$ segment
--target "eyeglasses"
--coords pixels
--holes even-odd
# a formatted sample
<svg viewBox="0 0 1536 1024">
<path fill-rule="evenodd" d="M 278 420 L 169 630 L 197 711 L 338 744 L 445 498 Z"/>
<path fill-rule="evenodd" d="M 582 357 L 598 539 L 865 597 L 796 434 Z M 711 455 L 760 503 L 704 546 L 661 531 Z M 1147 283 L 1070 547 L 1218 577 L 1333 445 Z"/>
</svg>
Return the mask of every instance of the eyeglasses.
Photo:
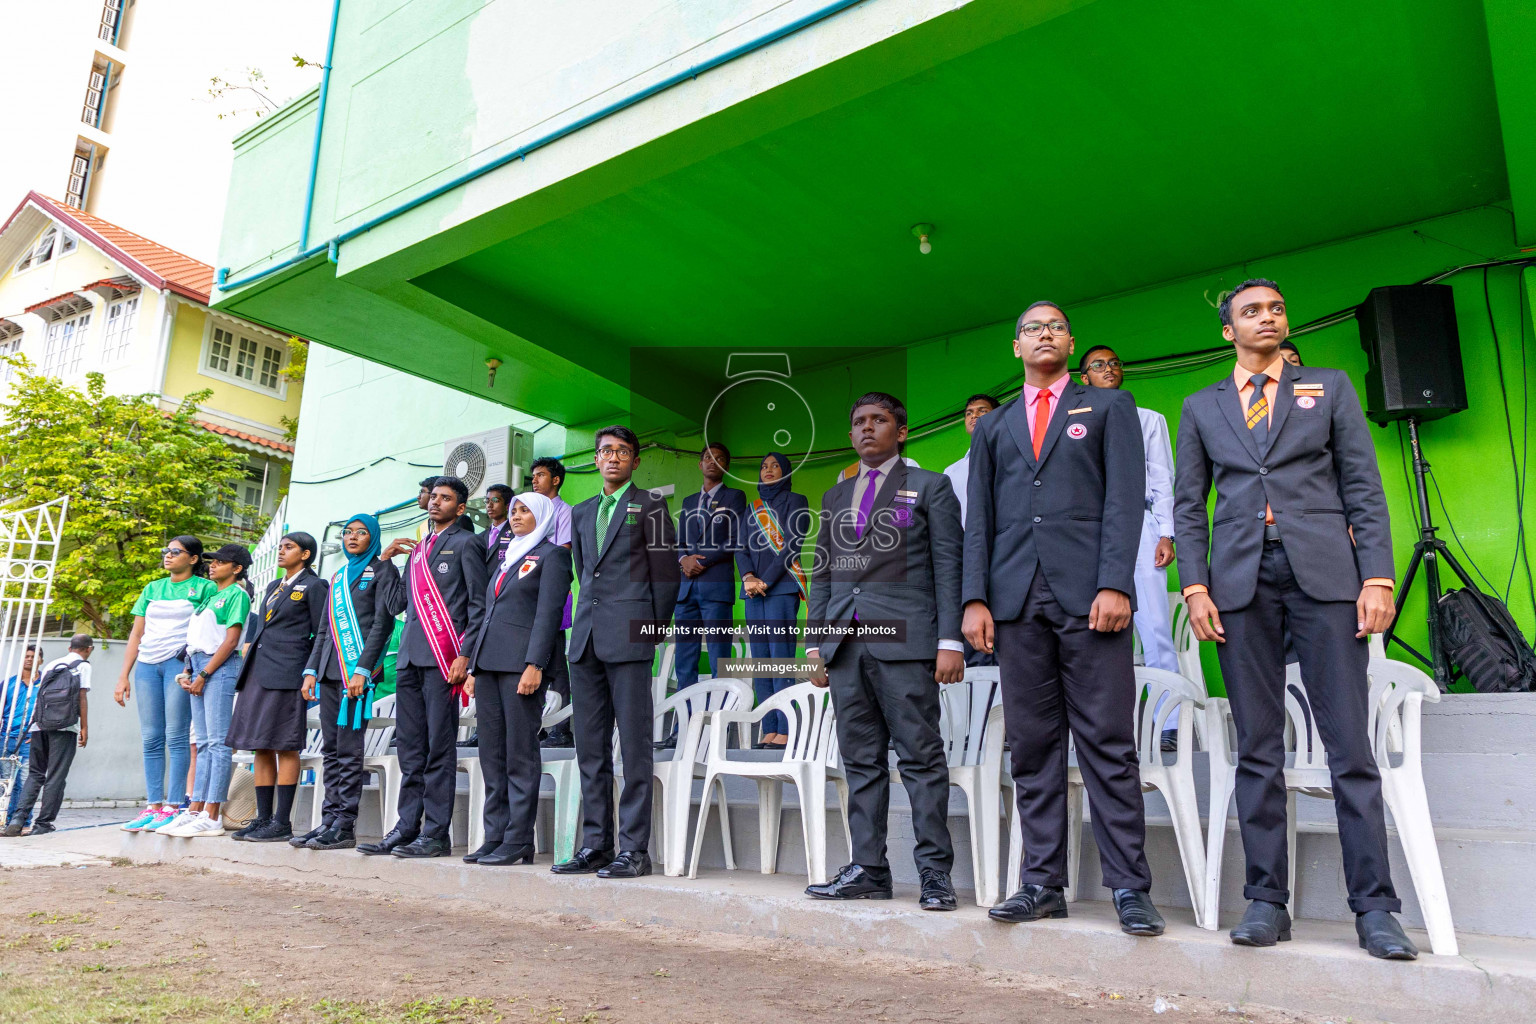
<svg viewBox="0 0 1536 1024">
<path fill-rule="evenodd" d="M 1045 323 L 1030 321 L 1022 325 L 1021 332 L 1024 336 L 1037 337 L 1041 335 L 1047 327 L 1054 336 L 1065 336 L 1068 332 L 1068 323 L 1059 320 Z"/>
<path fill-rule="evenodd" d="M 357 528 L 355 529 L 343 529 L 342 534 L 343 538 L 361 537 L 365 538 L 370 536 L 369 530 L 362 528 Z"/>
<path fill-rule="evenodd" d="M 634 453 L 629 447 L 612 447 L 607 446 L 597 449 L 596 456 L 601 461 L 612 461 L 625 462 L 634 457 Z"/>
<path fill-rule="evenodd" d="M 189 553 L 184 549 L 176 547 L 167 547 L 162 550 L 162 556 L 168 556 L 185 555 Z"/>
<path fill-rule="evenodd" d="M 1106 360 L 1100 359 L 1088 363 L 1086 368 L 1090 371 L 1097 372 L 1101 372 L 1107 369 L 1113 369 L 1117 370 L 1121 369 L 1123 365 L 1121 360 L 1117 359 Z"/>
</svg>

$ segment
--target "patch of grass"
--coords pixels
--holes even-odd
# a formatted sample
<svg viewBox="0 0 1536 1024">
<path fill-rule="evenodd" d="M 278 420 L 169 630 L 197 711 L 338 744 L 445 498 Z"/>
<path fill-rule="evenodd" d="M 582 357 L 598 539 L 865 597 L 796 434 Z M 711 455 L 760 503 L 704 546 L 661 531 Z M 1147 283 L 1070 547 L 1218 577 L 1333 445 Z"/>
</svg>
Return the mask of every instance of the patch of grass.
<svg viewBox="0 0 1536 1024">
<path fill-rule="evenodd" d="M 50 944 L 51 951 L 57 953 L 67 951 L 73 947 L 75 936 L 70 935 L 56 937 Z"/>
<path fill-rule="evenodd" d="M 92 943 L 92 949 L 98 950 L 103 949 L 108 949 L 120 944 L 120 940 L 110 939 L 108 940 L 98 940 Z"/>
</svg>

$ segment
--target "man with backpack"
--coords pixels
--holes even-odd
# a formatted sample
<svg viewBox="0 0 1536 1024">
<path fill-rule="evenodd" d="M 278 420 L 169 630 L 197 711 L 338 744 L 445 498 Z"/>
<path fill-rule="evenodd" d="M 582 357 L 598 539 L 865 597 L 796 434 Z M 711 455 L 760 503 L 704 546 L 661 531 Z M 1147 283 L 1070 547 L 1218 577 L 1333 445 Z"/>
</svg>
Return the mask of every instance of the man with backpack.
<svg viewBox="0 0 1536 1024">
<path fill-rule="evenodd" d="M 42 793 L 42 804 L 32 826 L 31 835 L 41 835 L 55 831 L 54 821 L 62 803 L 67 775 L 77 749 L 86 746 L 88 730 L 88 707 L 87 692 L 90 688 L 90 667 L 88 661 L 94 649 L 94 640 L 90 635 L 81 633 L 71 637 L 68 653 L 46 665 L 37 684 L 33 723 L 30 730 L 30 764 L 26 787 L 22 795 L 19 814 L 2 834 L 8 837 L 20 836 L 20 821 Z"/>
</svg>

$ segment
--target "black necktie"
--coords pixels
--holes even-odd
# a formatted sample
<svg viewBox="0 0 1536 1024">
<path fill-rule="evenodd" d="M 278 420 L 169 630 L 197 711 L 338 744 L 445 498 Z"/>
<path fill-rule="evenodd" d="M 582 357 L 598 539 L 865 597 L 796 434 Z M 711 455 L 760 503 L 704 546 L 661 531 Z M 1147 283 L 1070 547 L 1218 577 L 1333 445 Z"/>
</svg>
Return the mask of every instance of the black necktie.
<svg viewBox="0 0 1536 1024">
<path fill-rule="evenodd" d="M 1246 423 L 1260 449 L 1264 448 L 1267 443 L 1269 432 L 1269 404 L 1263 389 L 1270 379 L 1266 373 L 1253 374 L 1250 380 L 1252 390 L 1246 412 Z"/>
</svg>

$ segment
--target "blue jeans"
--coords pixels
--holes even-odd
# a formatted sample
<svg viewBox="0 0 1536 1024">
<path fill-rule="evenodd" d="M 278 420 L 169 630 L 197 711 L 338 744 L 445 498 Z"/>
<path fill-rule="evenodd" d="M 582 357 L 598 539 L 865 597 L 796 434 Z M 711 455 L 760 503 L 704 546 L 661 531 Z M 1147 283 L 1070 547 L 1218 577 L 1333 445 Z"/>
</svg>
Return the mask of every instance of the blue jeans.
<svg viewBox="0 0 1536 1024">
<path fill-rule="evenodd" d="M 179 804 L 187 798 L 185 789 L 189 766 L 190 696 L 176 681 L 176 677 L 184 668 L 184 663 L 174 657 L 159 663 L 137 662 L 134 669 L 135 693 L 141 729 L 147 802 L 153 804 L 168 803 Z M 167 767 L 169 771 L 169 788 L 167 784 Z M 167 799 L 168 788 L 172 798 Z"/>
<path fill-rule="evenodd" d="M 7 823 L 15 820 L 25 785 L 29 774 L 30 758 L 30 741 L 24 733 L 19 750 L 20 762 L 12 782 L 12 789 L 9 797 L 6 818 Z M 26 807 L 23 812 L 22 825 L 31 825 L 32 807 Z"/>
<path fill-rule="evenodd" d="M 799 610 L 799 593 L 790 593 L 745 599 L 745 617 L 748 622 L 761 621 L 794 622 Z M 784 639 L 773 639 L 753 635 L 750 641 L 751 655 L 755 658 L 769 657 L 782 658 L 794 657 L 796 644 L 792 636 Z M 776 693 L 797 684 L 797 679 L 782 677 L 754 678 L 755 701 L 760 704 Z M 783 713 L 775 711 L 764 717 L 760 726 L 763 733 L 787 734 L 787 720 Z"/>
<path fill-rule="evenodd" d="M 227 797 L 232 771 L 232 749 L 225 743 L 235 696 L 235 686 L 242 662 L 240 653 L 235 650 L 207 680 L 201 695 L 189 695 L 192 735 L 197 751 L 192 801 L 223 803 Z M 211 655 L 191 652 L 193 674 L 204 669 L 211 659 Z"/>
</svg>

